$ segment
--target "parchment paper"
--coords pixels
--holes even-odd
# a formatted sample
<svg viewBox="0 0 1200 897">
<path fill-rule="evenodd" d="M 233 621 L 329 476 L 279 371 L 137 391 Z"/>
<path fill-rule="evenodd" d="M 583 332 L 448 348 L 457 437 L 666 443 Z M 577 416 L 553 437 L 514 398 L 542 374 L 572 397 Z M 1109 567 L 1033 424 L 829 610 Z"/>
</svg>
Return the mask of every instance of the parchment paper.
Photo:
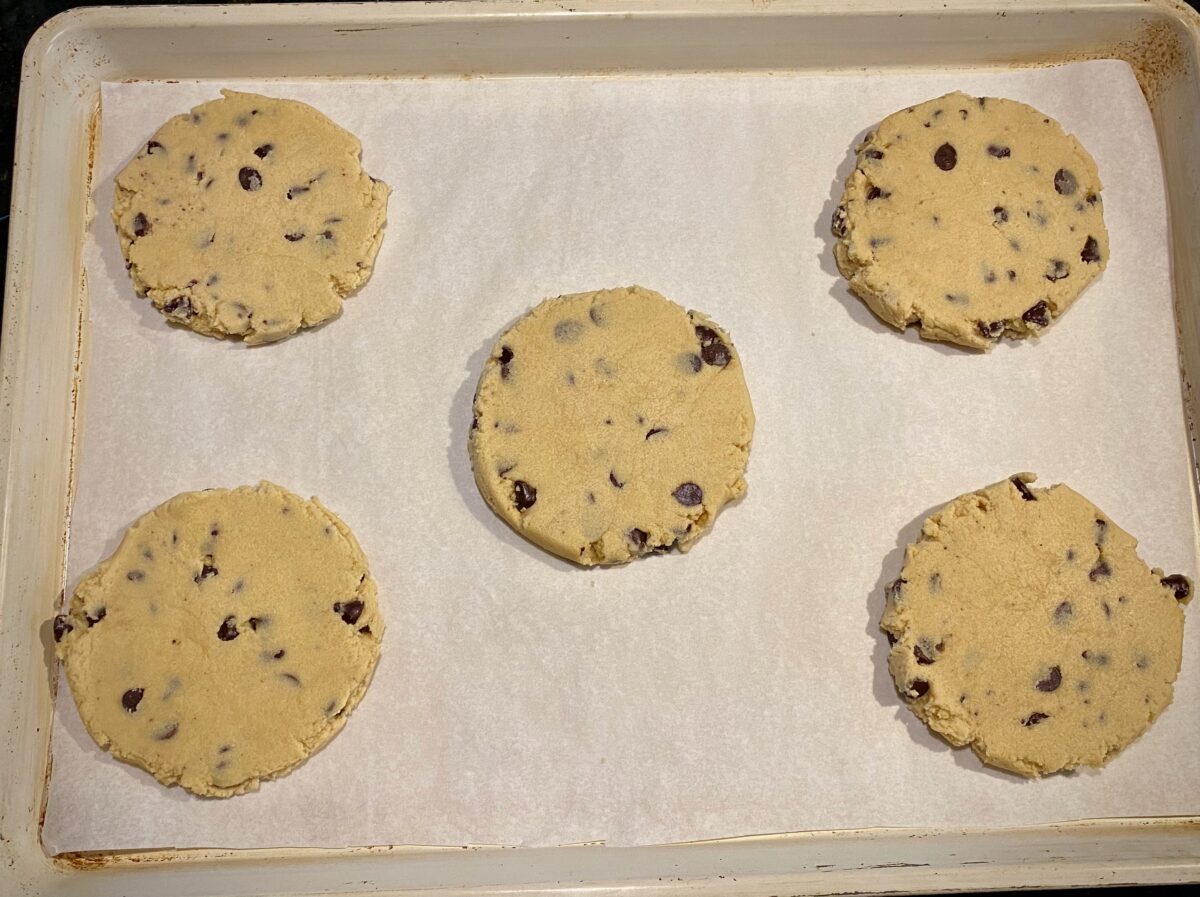
<svg viewBox="0 0 1200 897">
<path fill-rule="evenodd" d="M 81 456 L 69 551 L 69 586 L 114 549 L 125 526 L 179 491 L 271 480 L 322 499 L 351 525 L 369 556 L 389 626 L 376 679 L 342 734 L 298 770 L 248 796 L 201 801 L 97 750 L 61 683 L 53 735 L 53 773 L 44 836 L 50 851 L 188 846 L 648 843 L 781 831 L 879 826 L 1002 826 L 1094 817 L 1179 814 L 1200 811 L 1200 624 L 1190 620 L 1175 702 L 1143 738 L 1104 769 L 1032 782 L 983 768 L 969 751 L 952 751 L 902 707 L 885 670 L 886 641 L 877 628 L 883 590 L 927 513 L 957 495 L 1027 468 L 1080 490 L 1138 538 L 1149 563 L 1195 575 L 1197 563 L 1171 298 L 1163 183 L 1150 113 L 1124 63 L 1092 62 L 1051 69 L 846 76 L 781 75 L 105 85 L 93 231 L 85 251 L 90 301 Z M 692 551 L 607 570 L 578 570 L 528 545 L 488 512 L 472 481 L 465 449 L 473 388 L 483 359 L 499 332 L 544 296 L 633 283 L 649 286 L 727 326 L 741 352 L 758 419 L 745 496 Z M 978 355 L 892 332 L 845 290 L 832 261 L 829 219 L 858 138 L 889 112 L 953 89 L 1030 101 L 1077 134 L 1099 163 L 1113 254 L 1106 274 L 1041 340 Z M 307 100 L 362 137 L 366 170 L 393 186 L 387 231 L 373 279 L 327 327 L 256 350 L 175 330 L 132 291 L 109 219 L 113 175 L 168 116 L 216 95 L 221 85 Z"/>
</svg>

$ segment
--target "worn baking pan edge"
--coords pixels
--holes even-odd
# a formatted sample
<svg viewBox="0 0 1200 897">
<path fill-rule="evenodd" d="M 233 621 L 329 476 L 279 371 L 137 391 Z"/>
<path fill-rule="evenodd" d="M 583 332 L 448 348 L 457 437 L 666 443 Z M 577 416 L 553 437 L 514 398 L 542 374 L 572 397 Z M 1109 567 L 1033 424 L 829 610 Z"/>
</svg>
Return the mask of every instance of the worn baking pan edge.
<svg viewBox="0 0 1200 897">
<path fill-rule="evenodd" d="M 1082 58 L 1123 58 L 1132 64 L 1155 115 L 1168 187 L 1181 370 L 1194 459 L 1194 398 L 1186 371 L 1200 370 L 1200 266 L 1188 248 L 1200 244 L 1200 19 L 1176 0 L 1013 3 L 1009 0 L 940 2 L 871 0 L 686 3 L 682 0 L 609 0 L 576 12 L 560 4 L 504 0 L 448 4 L 77 10 L 49 22 L 29 45 L 23 69 L 4 327 L 0 355 L 0 464 L 4 475 L 0 524 L 0 754 L 7 764 L 0 785 L 0 894 L 394 892 L 438 888 L 441 893 L 537 893 L 555 891 L 742 894 L 906 891 L 1191 881 L 1200 879 L 1200 818 L 1105 820 L 1020 829 L 948 831 L 881 830 L 809 833 L 646 848 L 565 847 L 539 850 L 392 847 L 339 850 L 161 851 L 46 858 L 39 839 L 52 703 L 52 652 L 45 622 L 61 589 L 73 474 L 75 418 L 85 321 L 80 254 L 86 220 L 92 125 L 101 81 L 121 78 L 613 73 L 1050 64 Z"/>
</svg>

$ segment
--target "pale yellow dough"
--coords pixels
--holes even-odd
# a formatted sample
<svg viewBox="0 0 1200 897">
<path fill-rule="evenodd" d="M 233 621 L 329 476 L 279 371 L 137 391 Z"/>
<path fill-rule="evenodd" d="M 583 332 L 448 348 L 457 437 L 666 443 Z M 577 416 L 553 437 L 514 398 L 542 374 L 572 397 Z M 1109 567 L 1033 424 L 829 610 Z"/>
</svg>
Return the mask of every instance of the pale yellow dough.
<svg viewBox="0 0 1200 897">
<path fill-rule="evenodd" d="M 635 286 L 547 299 L 503 334 L 486 363 L 477 390 L 469 448 L 476 480 L 487 503 L 515 530 L 547 550 L 582 565 L 619 564 L 649 553 L 688 548 L 710 527 L 723 506 L 746 491 L 745 472 L 755 418 L 738 356 L 728 335 L 704 315 L 684 309 L 655 292 Z"/>
<path fill-rule="evenodd" d="M 364 284 L 370 275 L 384 227 L 388 188 L 361 170 L 359 140 L 305 103 L 225 90 L 222 97 L 168 120 L 117 176 L 112 214 L 135 289 L 172 321 L 207 335 L 241 337 L 249 345 L 277 340 L 340 314 L 343 297 Z"/>
<path fill-rule="evenodd" d="M 901 577 L 889 586 L 882 626 L 893 642 L 887 665 L 911 710 L 954 746 L 969 745 L 984 763 L 1026 776 L 1038 776 L 1084 765 L 1099 767 L 1141 735 L 1170 702 L 1181 659 L 1184 616 L 1182 605 L 1191 598 L 1191 583 L 1186 577 L 1148 568 L 1136 553 L 1137 542 L 1089 502 L 1065 485 L 1033 489 L 1034 475 L 1025 473 L 954 500 L 925 521 L 920 539 L 908 546 Z"/>
<path fill-rule="evenodd" d="M 953 93 L 889 115 L 858 146 L 856 167 L 848 179 L 833 221 L 836 260 L 851 289 L 884 321 L 899 329 L 918 323 L 922 337 L 988 350 L 1001 336 L 1024 337 L 1038 333 L 1066 310 L 1107 264 L 1109 249 L 1100 196 L 1101 185 L 1095 163 L 1083 147 L 1056 122 L 1030 106 L 1010 100 Z"/>
<path fill-rule="evenodd" d="M 116 552 L 80 582 L 67 612 L 54 620 L 55 639 L 80 716 L 98 745 L 120 759 L 144 768 L 165 785 L 177 784 L 198 795 L 226 797 L 257 789 L 259 782 L 289 772 L 338 733 L 366 690 L 377 661 L 384 627 L 364 553 L 344 523 L 314 499 L 308 501 L 265 481 L 257 486 L 180 494 L 147 514 L 129 528 Z"/>
</svg>

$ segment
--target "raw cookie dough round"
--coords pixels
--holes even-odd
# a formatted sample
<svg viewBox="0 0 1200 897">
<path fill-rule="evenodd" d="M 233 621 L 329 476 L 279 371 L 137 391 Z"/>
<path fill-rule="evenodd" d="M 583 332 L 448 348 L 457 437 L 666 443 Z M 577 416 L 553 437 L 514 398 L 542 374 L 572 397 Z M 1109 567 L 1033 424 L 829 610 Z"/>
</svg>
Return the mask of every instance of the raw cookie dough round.
<svg viewBox="0 0 1200 897">
<path fill-rule="evenodd" d="M 180 494 L 145 515 L 128 530 L 116 552 L 80 582 L 67 613 L 54 619 L 54 635 L 80 715 L 96 743 L 118 758 L 144 768 L 165 785 L 177 784 L 196 794 L 224 798 L 256 789 L 260 781 L 289 772 L 333 737 L 364 694 L 376 664 L 384 628 L 364 554 L 346 524 L 314 500 L 308 501 L 266 481 L 257 486 Z"/>
<path fill-rule="evenodd" d="M 1038 776 L 1083 765 L 1101 766 L 1144 731 L 1172 700 L 1172 686 L 1180 667 L 1184 616 L 1181 605 L 1190 599 L 1192 585 L 1186 577 L 1149 569 L 1136 553 L 1136 541 L 1079 494 L 1064 485 L 1032 490 L 1033 474 L 1025 473 L 954 500 L 926 520 L 920 540 L 908 546 L 901 576 L 889 586 L 882 625 L 893 645 L 887 663 L 899 690 L 915 714 L 954 746 L 969 745 L 985 763 L 1026 776 Z"/>
<path fill-rule="evenodd" d="M 882 320 L 900 329 L 917 322 L 923 337 L 988 350 L 1001 336 L 1022 337 L 1037 333 L 1062 314 L 1106 265 L 1109 253 L 1100 197 L 1101 183 L 1092 157 L 1059 124 L 1028 105 L 1005 99 L 972 97 L 957 92 L 889 115 L 858 147 L 857 162 L 833 219 L 837 263 L 852 289 Z"/>
<path fill-rule="evenodd" d="M 280 339 L 340 314 L 343 297 L 367 282 L 382 236 L 389 188 L 361 170 L 359 140 L 304 103 L 224 90 L 223 97 L 168 120 L 116 178 L 113 215 L 128 269 L 139 295 L 145 295 L 170 320 L 211 336 L 239 336 L 251 345 Z"/>
<path fill-rule="evenodd" d="M 738 356 L 727 334 L 701 313 L 686 311 L 657 293 L 636 286 L 546 299 L 503 335 L 485 365 L 477 390 L 469 446 L 476 482 L 491 508 L 517 531 L 546 550 L 583 565 L 615 564 L 676 547 L 685 552 L 706 531 L 724 505 L 741 495 L 755 418 Z"/>
</svg>

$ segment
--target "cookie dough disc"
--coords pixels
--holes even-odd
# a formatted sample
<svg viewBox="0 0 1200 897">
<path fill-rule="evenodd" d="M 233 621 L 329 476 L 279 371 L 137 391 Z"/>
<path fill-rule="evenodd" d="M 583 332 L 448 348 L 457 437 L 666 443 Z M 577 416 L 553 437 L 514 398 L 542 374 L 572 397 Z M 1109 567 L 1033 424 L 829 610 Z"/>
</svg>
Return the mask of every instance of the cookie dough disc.
<svg viewBox="0 0 1200 897">
<path fill-rule="evenodd" d="M 1181 605 L 1190 599 L 1192 585 L 1186 577 L 1149 569 L 1136 554 L 1136 542 L 1092 504 L 1065 485 L 1033 490 L 1034 475 L 1026 473 L 954 500 L 925 521 L 921 538 L 908 546 L 901 577 L 889 586 L 882 626 L 893 643 L 888 665 L 898 688 L 918 717 L 955 746 L 969 745 L 985 763 L 1026 776 L 1038 776 L 1083 765 L 1100 766 L 1144 732 L 1170 702 L 1181 659 L 1184 613 Z"/>
<path fill-rule="evenodd" d="M 181 494 L 150 512 L 130 527 L 116 552 L 80 582 L 67 613 L 54 620 L 54 636 L 81 718 L 97 743 L 118 758 L 144 768 L 165 785 L 179 784 L 195 794 L 224 797 L 255 790 L 260 781 L 287 773 L 333 737 L 364 694 L 377 661 L 384 628 L 364 554 L 345 524 L 315 500 L 308 501 L 265 481 L 257 486 Z"/>
<path fill-rule="evenodd" d="M 1091 156 L 1059 124 L 1028 105 L 1008 100 L 953 93 L 887 116 L 858 148 L 857 162 L 833 218 L 837 263 L 852 289 L 881 319 L 900 329 L 917 322 L 922 336 L 988 350 L 1001 336 L 1025 337 L 1044 328 L 1065 311 L 1105 266 L 1109 255 L 1100 197 L 1101 183 Z"/>
<path fill-rule="evenodd" d="M 172 321 L 212 336 L 237 336 L 252 344 L 279 339 L 340 314 L 343 297 L 367 281 L 382 237 L 389 188 L 362 172 L 359 140 L 304 103 L 224 90 L 223 97 L 168 120 L 117 177 L 112 215 L 135 288 Z"/>
<path fill-rule="evenodd" d="M 584 565 L 614 564 L 675 547 L 685 552 L 710 525 L 723 506 L 745 492 L 744 474 L 755 420 L 738 356 L 727 334 L 703 314 L 686 311 L 657 293 L 636 286 L 547 299 L 502 335 L 484 369 L 477 389 L 469 448 L 476 480 L 491 508 L 521 534 L 550 552 Z"/>
</svg>

